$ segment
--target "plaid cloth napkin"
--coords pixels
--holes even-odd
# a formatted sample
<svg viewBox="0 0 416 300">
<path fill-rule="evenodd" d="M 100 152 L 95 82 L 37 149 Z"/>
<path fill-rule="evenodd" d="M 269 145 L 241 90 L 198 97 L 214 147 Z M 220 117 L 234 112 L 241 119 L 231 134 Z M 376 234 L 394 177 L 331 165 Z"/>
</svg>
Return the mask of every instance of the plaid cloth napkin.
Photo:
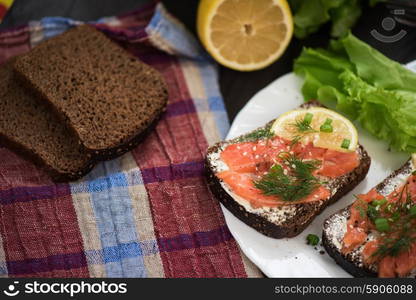
<svg viewBox="0 0 416 300">
<path fill-rule="evenodd" d="M 145 62 L 156 68 L 164 75 L 169 87 L 170 100 L 167 111 L 155 130 L 139 147 L 117 159 L 100 164 L 82 180 L 68 184 L 55 184 L 33 166 L 3 147 L 0 148 L 0 276 L 68 277 L 234 277 L 261 276 L 258 270 L 242 254 L 227 228 L 218 203 L 208 190 L 203 174 L 203 158 L 208 145 L 224 137 L 228 129 L 228 122 L 218 85 L 218 75 L 215 65 L 181 24 L 167 13 L 161 4 L 152 4 L 132 13 L 121 16 L 101 19 L 94 25 Z M 29 51 L 35 44 L 82 23 L 64 18 L 46 18 L 19 28 L 0 32 L 0 64 L 11 57 Z"/>
<path fill-rule="evenodd" d="M 6 13 L 7 11 L 11 6 L 14 0 L 0 0 L 0 24 Z"/>
</svg>

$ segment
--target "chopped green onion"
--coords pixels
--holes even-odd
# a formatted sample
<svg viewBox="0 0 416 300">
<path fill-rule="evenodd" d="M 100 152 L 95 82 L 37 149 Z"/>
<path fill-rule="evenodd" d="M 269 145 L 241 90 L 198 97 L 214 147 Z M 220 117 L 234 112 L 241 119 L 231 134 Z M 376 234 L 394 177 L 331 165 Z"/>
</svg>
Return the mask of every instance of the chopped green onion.
<svg viewBox="0 0 416 300">
<path fill-rule="evenodd" d="M 389 230 L 390 228 L 390 226 L 387 219 L 383 218 L 377 218 L 374 223 L 375 223 L 376 227 L 377 230 L 381 232 L 385 232 Z"/>
<path fill-rule="evenodd" d="M 416 176 L 416 170 L 412 172 L 412 175 Z"/>
<path fill-rule="evenodd" d="M 348 149 L 349 149 L 351 141 L 348 139 L 344 139 L 341 145 L 341 148 Z"/>
<path fill-rule="evenodd" d="M 333 121 L 332 119 L 328 118 L 327 118 L 324 123 L 325 124 L 331 125 Z"/>
<path fill-rule="evenodd" d="M 319 241 L 320 240 L 318 236 L 314 234 L 308 234 L 306 240 L 307 238 L 307 244 L 314 246 L 318 245 Z"/>
<path fill-rule="evenodd" d="M 320 131 L 323 132 L 327 133 L 331 133 L 333 132 L 333 128 L 332 125 L 323 125 L 321 126 L 320 127 Z"/>
<path fill-rule="evenodd" d="M 333 132 L 333 128 L 331 124 L 333 120 L 329 118 L 327 118 L 325 122 L 320 126 L 320 131 L 322 132 L 331 133 Z"/>
<path fill-rule="evenodd" d="M 308 125 L 310 125 L 312 121 L 313 115 L 312 113 L 306 113 L 306 114 L 304 118 L 304 122 Z"/>
<path fill-rule="evenodd" d="M 387 199 L 384 198 L 379 200 L 374 200 L 371 202 L 373 206 L 381 206 L 387 203 Z"/>
</svg>

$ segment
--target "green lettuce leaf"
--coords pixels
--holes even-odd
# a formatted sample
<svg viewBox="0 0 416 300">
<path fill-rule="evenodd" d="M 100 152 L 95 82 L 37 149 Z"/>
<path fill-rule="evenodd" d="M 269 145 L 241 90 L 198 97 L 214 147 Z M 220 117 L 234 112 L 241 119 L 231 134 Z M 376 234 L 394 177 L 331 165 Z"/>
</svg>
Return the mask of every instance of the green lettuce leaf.
<svg viewBox="0 0 416 300">
<path fill-rule="evenodd" d="M 350 0 L 341 5 L 335 8 L 330 11 L 332 21 L 331 36 L 336 37 L 341 37 L 346 35 L 350 29 L 354 26 L 358 19 L 361 15 L 362 11 L 361 7 L 360 0 Z"/>
<path fill-rule="evenodd" d="M 299 38 L 304 38 L 313 33 L 319 30 L 320 27 L 326 23 L 331 22 L 331 35 L 334 37 L 344 37 L 354 25 L 362 13 L 362 6 L 365 2 L 369 2 L 371 6 L 386 0 L 301 0 L 288 0 L 294 15 L 295 31 L 295 36 Z"/>
<path fill-rule="evenodd" d="M 358 120 L 365 129 L 375 136 L 386 141 L 395 149 L 407 152 L 416 152 L 416 74 L 397 63 L 389 59 L 379 52 L 350 34 L 344 38 L 331 42 L 328 50 L 318 49 L 304 49 L 300 57 L 295 61 L 294 70 L 297 74 L 303 76 L 305 80 L 302 90 L 305 100 L 318 99 L 326 105 L 343 113 L 353 120 Z"/>
</svg>

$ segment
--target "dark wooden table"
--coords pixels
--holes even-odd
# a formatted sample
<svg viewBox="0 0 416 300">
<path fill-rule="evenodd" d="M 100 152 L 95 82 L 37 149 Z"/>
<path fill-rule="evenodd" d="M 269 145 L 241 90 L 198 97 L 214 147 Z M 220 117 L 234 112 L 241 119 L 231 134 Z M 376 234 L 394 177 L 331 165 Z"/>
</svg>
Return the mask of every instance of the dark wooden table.
<svg viewBox="0 0 416 300">
<path fill-rule="evenodd" d="M 292 70 L 293 61 L 299 54 L 303 46 L 317 47 L 327 45 L 329 39 L 328 28 L 323 28 L 320 32 L 302 41 L 294 39 L 283 57 L 266 69 L 249 73 L 235 71 L 225 68 L 221 68 L 220 84 L 229 116 L 231 120 L 251 97 L 259 90 L 278 77 Z M 16 0 L 0 27 L 0 29 L 18 25 L 47 16 L 63 16 L 85 21 L 94 20 L 104 16 L 116 15 L 136 8 L 148 0 Z M 372 9 L 366 8 L 362 17 L 354 29 L 353 33 L 394 60 L 405 63 L 416 59 L 416 30 L 399 25 L 393 30 L 389 32 L 382 29 L 382 20 L 391 14 L 383 5 L 379 5 Z M 163 1 L 170 12 L 182 21 L 195 34 L 195 20 L 198 0 L 167 0 Z M 374 29 L 385 35 L 393 35 L 402 29 L 407 31 L 407 35 L 398 42 L 388 44 L 377 40 L 369 33 Z"/>
</svg>

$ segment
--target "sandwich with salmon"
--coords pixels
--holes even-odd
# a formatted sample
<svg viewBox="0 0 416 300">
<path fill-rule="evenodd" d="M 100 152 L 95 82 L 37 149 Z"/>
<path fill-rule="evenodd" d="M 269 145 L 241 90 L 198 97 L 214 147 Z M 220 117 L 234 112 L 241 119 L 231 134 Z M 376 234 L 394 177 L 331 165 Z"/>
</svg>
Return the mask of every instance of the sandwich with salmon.
<svg viewBox="0 0 416 300">
<path fill-rule="evenodd" d="M 402 167 L 393 173 L 382 182 L 365 194 L 356 196 L 356 201 L 351 205 L 329 217 L 324 223 L 322 243 L 331 257 L 349 273 L 356 277 L 416 277 L 416 155 L 414 154 L 410 160 Z"/>
<path fill-rule="evenodd" d="M 232 140 L 220 142 L 209 148 L 206 157 L 207 180 L 212 192 L 220 202 L 238 218 L 264 235 L 275 238 L 294 237 L 304 230 L 320 212 L 350 191 L 366 177 L 370 164 L 370 157 L 358 141 L 357 131 L 351 122 L 337 113 L 323 107 L 316 101 L 310 101 L 295 110 L 286 113 L 262 127 Z"/>
</svg>

